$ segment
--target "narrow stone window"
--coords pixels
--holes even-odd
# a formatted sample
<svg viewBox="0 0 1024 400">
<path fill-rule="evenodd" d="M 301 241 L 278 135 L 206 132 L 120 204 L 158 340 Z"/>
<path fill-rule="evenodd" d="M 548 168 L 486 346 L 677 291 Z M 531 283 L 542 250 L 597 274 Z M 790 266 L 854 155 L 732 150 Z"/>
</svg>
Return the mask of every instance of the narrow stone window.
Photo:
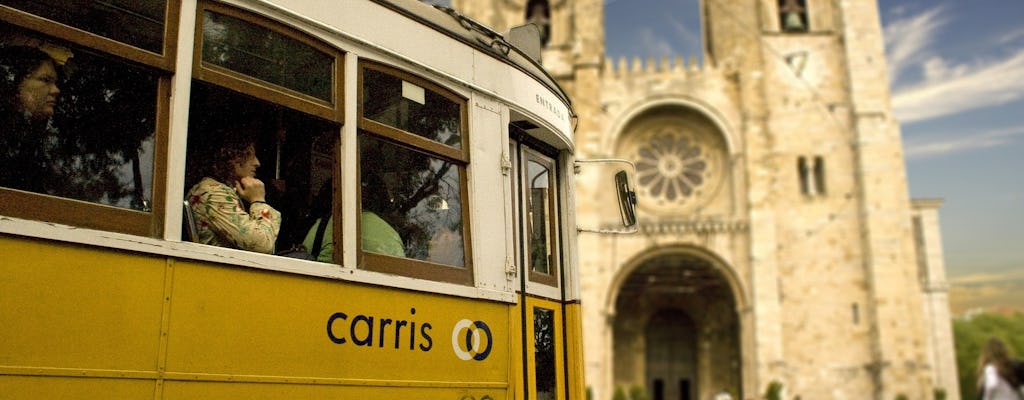
<svg viewBox="0 0 1024 400">
<path fill-rule="evenodd" d="M 806 4 L 806 0 L 779 0 L 778 6 L 781 30 L 785 32 L 808 32 L 808 18 Z"/>
<path fill-rule="evenodd" d="M 856 302 L 851 305 L 852 317 L 852 321 L 854 325 L 860 324 L 859 323 L 860 318 L 859 311 L 859 306 Z"/>
<path fill-rule="evenodd" d="M 548 0 L 530 0 L 526 7 L 525 21 L 528 23 L 534 23 L 540 28 L 541 34 L 541 45 L 546 47 L 550 38 L 550 6 Z"/>
<path fill-rule="evenodd" d="M 809 176 L 809 168 L 807 158 L 803 156 L 799 156 L 797 162 L 798 176 L 799 180 L 801 193 L 805 195 L 813 195 L 811 184 Z"/>
<path fill-rule="evenodd" d="M 822 156 L 814 156 L 814 165 L 813 169 L 814 177 L 814 184 L 816 191 L 818 195 L 824 196 L 826 192 L 825 171 L 824 161 Z"/>
</svg>

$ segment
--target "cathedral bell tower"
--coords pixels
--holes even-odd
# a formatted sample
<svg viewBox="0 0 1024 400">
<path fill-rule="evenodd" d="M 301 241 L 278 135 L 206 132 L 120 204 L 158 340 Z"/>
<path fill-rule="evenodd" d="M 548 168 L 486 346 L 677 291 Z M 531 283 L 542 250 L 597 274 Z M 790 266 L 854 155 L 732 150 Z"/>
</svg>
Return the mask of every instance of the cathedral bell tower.
<svg viewBox="0 0 1024 400">
<path fill-rule="evenodd" d="M 781 384 L 787 398 L 856 399 L 931 398 L 939 388 L 955 400 L 958 392 L 943 274 L 932 271 L 942 263 L 927 257 L 923 237 L 938 237 L 937 221 L 934 202 L 910 202 L 898 122 L 893 118 L 879 11 L 875 0 L 701 0 L 679 13 L 700 13 L 703 63 L 689 53 L 666 59 L 609 60 L 604 53 L 606 0 L 452 0 L 452 8 L 500 32 L 531 21 L 548 34 L 541 62 L 569 93 L 579 118 L 576 133 L 578 158 L 628 158 L 637 164 L 638 216 L 642 232 L 630 236 L 580 232 L 578 253 L 581 266 L 586 383 L 597 400 L 610 400 L 617 389 L 642 388 L 652 400 L 706 399 L 727 391 L 734 399 L 759 398 L 770 385 Z M 596 219 L 592 198 L 602 190 L 577 181 L 577 220 Z"/>
</svg>

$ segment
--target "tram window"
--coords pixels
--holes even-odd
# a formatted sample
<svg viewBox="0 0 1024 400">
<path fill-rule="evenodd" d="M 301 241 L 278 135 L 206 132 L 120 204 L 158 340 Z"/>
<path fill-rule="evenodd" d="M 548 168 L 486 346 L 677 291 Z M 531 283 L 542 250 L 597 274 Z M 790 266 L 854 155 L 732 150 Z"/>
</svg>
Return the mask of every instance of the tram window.
<svg viewBox="0 0 1024 400">
<path fill-rule="evenodd" d="M 396 70 L 372 64 L 364 64 L 361 73 L 362 117 L 359 121 L 360 185 L 360 234 L 362 265 L 367 269 L 435 280 L 467 284 L 472 282 L 465 198 L 466 165 L 469 159 L 462 144 L 465 121 L 465 101 L 428 82 Z"/>
<path fill-rule="evenodd" d="M 156 53 L 162 53 L 164 45 L 164 38 L 167 1 L 154 0 L 144 1 L 113 0 L 101 1 L 32 0 L 4 0 L 5 5 L 127 44 Z"/>
<path fill-rule="evenodd" d="M 458 149 L 462 147 L 461 120 L 461 100 L 457 101 L 436 91 L 424 88 L 415 83 L 378 70 L 368 68 L 363 70 L 363 86 L 370 89 L 372 93 L 363 97 L 363 116 L 369 119 L 431 140 L 438 143 Z"/>
<path fill-rule="evenodd" d="M 221 182 L 211 160 L 220 149 L 210 145 L 224 141 L 221 136 L 233 133 L 248 136 L 254 147 L 259 165 L 255 175 L 265 186 L 265 202 L 281 214 L 279 232 L 271 238 L 270 247 L 278 253 L 284 253 L 300 248 L 317 219 L 331 220 L 333 208 L 333 169 L 339 125 L 266 101 L 244 95 L 213 85 L 198 82 L 193 85 L 191 101 L 186 169 L 186 188 L 191 194 L 194 186 L 209 177 Z M 261 249 L 256 244 L 246 245 L 243 240 L 230 237 L 231 228 L 204 226 L 219 223 L 209 217 L 197 212 L 200 242 L 250 250 Z M 194 210 L 198 210 L 204 199 L 188 196 Z M 242 201 L 243 212 L 252 211 L 251 204 Z M 333 257 L 328 253 L 320 261 L 330 261 Z M 222 182 L 232 189 L 235 182 Z M 263 252 L 270 252 L 264 245 Z M 250 240 L 265 240 L 261 237 Z"/>
<path fill-rule="evenodd" d="M 203 35 L 202 56 L 203 61 L 329 102 L 333 100 L 332 93 L 334 57 L 318 50 L 310 45 L 286 35 L 229 15 L 207 10 L 203 12 L 202 31 Z"/>
<path fill-rule="evenodd" d="M 342 54 L 339 50 L 277 22 L 217 2 L 200 2 L 200 13 L 197 26 L 197 50 L 202 54 L 194 59 L 194 78 L 263 99 L 325 119 L 339 122 L 343 121 L 342 88 Z"/>
<path fill-rule="evenodd" d="M 525 153 L 526 163 L 526 200 L 526 238 L 529 250 L 527 255 L 531 281 L 552 285 L 557 285 L 555 246 L 556 228 L 554 169 L 554 161 L 527 149 Z"/>
<path fill-rule="evenodd" d="M 537 307 L 533 307 L 534 327 L 534 365 L 536 385 L 536 399 L 552 400 L 557 398 L 556 387 L 557 380 L 556 376 L 555 325 L 555 316 L 553 310 Z"/>
<path fill-rule="evenodd" d="M 458 267 L 465 267 L 462 231 L 462 168 L 456 164 L 363 134 L 360 138 L 361 176 L 362 249 L 366 251 L 398 257 L 406 257 L 434 263 Z M 378 218 L 387 224 L 375 223 Z"/>
<path fill-rule="evenodd" d="M 188 145 L 186 160 L 185 194 L 195 211 L 199 242 L 323 261 L 339 260 L 333 250 L 341 227 L 335 220 L 340 190 L 333 182 L 337 182 L 340 126 L 342 120 L 341 85 L 336 78 L 342 75 L 341 52 L 281 24 L 226 5 L 212 2 L 200 2 L 200 17 L 197 29 L 197 49 L 203 54 L 195 60 L 193 89 L 190 104 Z M 239 201 L 224 202 L 231 215 L 256 228 L 257 234 L 239 239 L 233 233 L 240 230 L 213 215 L 202 215 L 202 199 L 188 194 L 207 193 L 200 188 L 192 189 L 199 182 L 207 182 L 210 188 L 217 186 L 204 178 L 235 180 L 245 170 L 235 174 L 213 172 L 208 154 L 219 148 L 213 144 L 226 135 L 239 132 L 248 135 L 258 166 L 255 177 L 264 183 L 266 205 L 253 206 L 248 202 L 259 203 L 258 196 L 243 195 Z M 318 234 L 321 238 L 321 251 L 310 255 L 315 239 Z M 279 231 L 274 232 L 276 212 L 280 213 Z M 235 182 L 221 182 L 231 187 Z"/>
<path fill-rule="evenodd" d="M 158 235 L 153 200 L 161 197 L 153 191 L 161 185 L 162 170 L 158 168 L 158 144 L 165 128 L 157 120 L 158 110 L 168 105 L 160 94 L 167 81 L 163 73 L 89 48 L 35 33 L 0 21 L 0 69 L 3 73 L 2 108 L 4 133 L 0 138 L 0 187 L 17 190 L 0 190 L 3 214 L 144 235 Z M 85 202 L 62 202 L 58 198 L 81 200 Z M 25 192 L 49 195 L 44 197 L 29 195 Z M 87 203 L 111 207 L 95 208 Z"/>
</svg>

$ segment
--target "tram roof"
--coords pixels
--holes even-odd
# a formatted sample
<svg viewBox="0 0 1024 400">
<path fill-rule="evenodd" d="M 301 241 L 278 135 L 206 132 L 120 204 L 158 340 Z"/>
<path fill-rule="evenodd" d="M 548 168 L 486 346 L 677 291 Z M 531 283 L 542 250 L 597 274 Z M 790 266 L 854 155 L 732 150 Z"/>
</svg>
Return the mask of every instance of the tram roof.
<svg viewBox="0 0 1024 400">
<path fill-rule="evenodd" d="M 571 101 L 566 93 L 550 74 L 537 62 L 516 46 L 505 40 L 505 36 L 472 19 L 460 14 L 452 8 L 444 6 L 433 6 L 417 0 L 371 0 L 377 3 L 431 27 L 435 30 L 475 48 L 532 76 L 538 81 L 551 89 L 567 106 L 571 107 Z"/>
</svg>

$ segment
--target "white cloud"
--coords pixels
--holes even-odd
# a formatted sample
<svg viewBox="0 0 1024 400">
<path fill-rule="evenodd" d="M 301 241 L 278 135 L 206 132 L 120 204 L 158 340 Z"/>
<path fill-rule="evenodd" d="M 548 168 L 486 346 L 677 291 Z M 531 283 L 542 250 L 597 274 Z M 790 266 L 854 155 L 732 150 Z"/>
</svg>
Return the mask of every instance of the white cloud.
<svg viewBox="0 0 1024 400">
<path fill-rule="evenodd" d="M 689 27 L 680 20 L 670 15 L 667 18 L 671 27 L 682 39 L 685 44 L 684 48 L 700 49 L 701 39 L 698 31 L 700 27 Z"/>
<path fill-rule="evenodd" d="M 894 87 L 892 101 L 895 115 L 905 124 L 954 114 L 974 109 L 999 105 L 1024 98 L 1024 48 L 1018 47 L 1015 53 L 1005 53 L 999 58 L 979 59 L 969 62 L 955 62 L 936 53 L 936 39 L 941 30 L 950 20 L 945 16 L 943 7 L 939 6 L 919 13 L 903 15 L 884 27 L 890 78 Z M 994 50 L 1000 43 L 1006 44 L 1024 36 L 1024 29 L 1005 34 L 1000 40 L 987 45 Z M 916 81 L 908 81 L 907 72 L 913 70 L 920 71 Z M 979 47 L 976 51 L 982 55 L 985 48 Z"/>
<path fill-rule="evenodd" d="M 907 159 L 922 158 L 943 155 L 975 149 L 995 147 L 1009 143 L 1015 136 L 1024 135 L 1024 126 L 1019 126 L 982 132 L 973 134 L 959 135 L 951 139 L 924 142 L 920 141 L 909 141 L 904 145 Z"/>
<path fill-rule="evenodd" d="M 907 123 L 939 117 L 979 108 L 999 105 L 1024 98 L 1024 48 L 1009 57 L 992 61 L 985 61 L 970 65 L 965 64 L 949 67 L 947 61 L 939 58 L 931 58 L 923 64 L 925 79 L 918 84 L 898 90 L 893 95 L 893 106 L 895 115 L 903 122 Z"/>
<path fill-rule="evenodd" d="M 654 57 L 670 56 L 673 55 L 674 51 L 670 43 L 665 39 L 657 35 L 650 28 L 644 28 L 639 31 L 640 37 L 640 45 L 642 50 L 639 54 L 647 54 Z"/>
<path fill-rule="evenodd" d="M 884 34 L 889 65 L 889 72 L 890 80 L 895 83 L 907 69 L 931 57 L 928 51 L 934 40 L 935 35 L 948 20 L 942 14 L 943 10 L 941 6 L 923 12 L 919 14 L 897 19 L 884 27 Z"/>
<path fill-rule="evenodd" d="M 1024 27 L 1016 30 L 1009 32 L 1001 36 L 997 41 L 997 43 L 1005 45 L 1010 44 L 1019 40 L 1024 39 Z"/>
</svg>

